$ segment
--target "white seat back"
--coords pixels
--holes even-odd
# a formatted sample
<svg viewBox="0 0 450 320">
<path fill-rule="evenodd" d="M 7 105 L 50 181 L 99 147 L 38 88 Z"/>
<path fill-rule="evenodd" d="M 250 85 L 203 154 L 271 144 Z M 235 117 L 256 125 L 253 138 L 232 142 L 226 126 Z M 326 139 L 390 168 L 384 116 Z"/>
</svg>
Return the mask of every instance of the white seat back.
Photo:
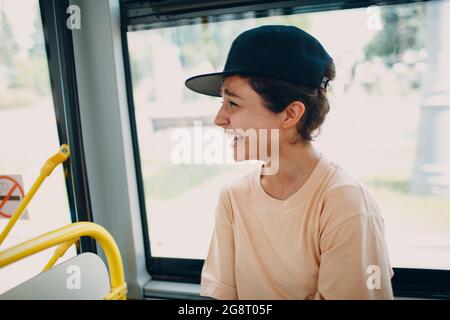
<svg viewBox="0 0 450 320">
<path fill-rule="evenodd" d="M 104 263 L 100 257 L 92 253 L 83 253 L 63 262 L 49 270 L 36 276 L 1 295 L 0 300 L 93 300 L 102 299 L 110 292 L 110 285 L 108 271 Z"/>
</svg>

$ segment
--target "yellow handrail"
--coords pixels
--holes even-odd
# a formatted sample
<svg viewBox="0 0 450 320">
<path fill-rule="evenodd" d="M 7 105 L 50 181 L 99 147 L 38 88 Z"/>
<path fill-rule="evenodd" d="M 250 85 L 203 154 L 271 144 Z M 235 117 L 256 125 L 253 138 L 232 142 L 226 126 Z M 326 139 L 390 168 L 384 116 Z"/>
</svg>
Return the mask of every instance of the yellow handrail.
<svg viewBox="0 0 450 320">
<path fill-rule="evenodd" d="M 49 176 L 56 166 L 61 163 L 67 160 L 70 155 L 69 148 L 67 144 L 63 144 L 60 148 L 59 152 L 47 160 L 43 167 L 41 169 L 40 174 L 29 191 L 24 198 L 15 212 L 9 220 L 8 223 L 0 235 L 0 245 L 1 245 L 17 221 L 20 217 L 30 201 L 40 186 L 47 176 Z"/>
<path fill-rule="evenodd" d="M 4 267 L 19 260 L 57 245 L 65 243 L 69 241 L 74 241 L 83 236 L 87 236 L 96 240 L 102 248 L 105 254 L 107 261 L 110 277 L 111 292 L 104 299 L 112 299 L 125 300 L 126 296 L 127 288 L 124 276 L 124 272 L 120 252 L 111 234 L 104 228 L 94 223 L 88 222 L 77 222 L 49 232 L 35 238 L 19 244 L 0 252 L 0 268 Z"/>
</svg>

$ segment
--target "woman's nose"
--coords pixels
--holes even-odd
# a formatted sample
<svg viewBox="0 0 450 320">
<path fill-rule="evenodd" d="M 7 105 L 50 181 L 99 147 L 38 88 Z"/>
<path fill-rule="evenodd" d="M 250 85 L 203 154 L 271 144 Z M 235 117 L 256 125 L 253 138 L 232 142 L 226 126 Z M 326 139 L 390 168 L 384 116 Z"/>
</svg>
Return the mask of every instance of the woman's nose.
<svg viewBox="0 0 450 320">
<path fill-rule="evenodd" d="M 228 116 L 225 111 L 223 106 L 222 106 L 216 116 L 214 121 L 215 125 L 219 126 L 223 128 L 224 128 L 229 125 L 229 120 Z"/>
</svg>

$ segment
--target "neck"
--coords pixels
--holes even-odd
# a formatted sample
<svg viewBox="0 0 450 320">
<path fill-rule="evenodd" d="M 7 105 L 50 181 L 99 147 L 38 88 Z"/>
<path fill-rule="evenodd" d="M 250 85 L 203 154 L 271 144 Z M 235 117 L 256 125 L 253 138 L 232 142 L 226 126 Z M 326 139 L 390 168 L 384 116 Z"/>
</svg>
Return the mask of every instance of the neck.
<svg viewBox="0 0 450 320">
<path fill-rule="evenodd" d="M 279 157 L 279 167 L 277 173 L 270 175 L 261 175 L 261 183 L 266 192 L 274 198 L 283 199 L 287 198 L 301 188 L 312 172 L 320 159 L 321 155 L 312 145 L 310 142 L 301 142 L 303 143 L 289 144 L 280 146 Z"/>
</svg>

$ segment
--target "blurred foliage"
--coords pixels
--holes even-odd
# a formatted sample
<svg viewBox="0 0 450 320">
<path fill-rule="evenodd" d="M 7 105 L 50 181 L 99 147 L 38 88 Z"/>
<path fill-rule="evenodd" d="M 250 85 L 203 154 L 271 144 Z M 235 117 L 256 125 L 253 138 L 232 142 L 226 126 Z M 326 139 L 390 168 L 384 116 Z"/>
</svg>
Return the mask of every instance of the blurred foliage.
<svg viewBox="0 0 450 320">
<path fill-rule="evenodd" d="M 2 99 L 0 99 L 0 108 L 9 108 L 25 106 L 30 104 L 37 98 L 49 95 L 50 90 L 48 70 L 43 31 L 39 8 L 37 2 L 34 8 L 35 14 L 33 24 L 33 30 L 30 37 L 32 42 L 30 48 L 21 48 L 16 41 L 8 16 L 2 7 L 0 10 L 0 92 Z"/>
<path fill-rule="evenodd" d="M 374 37 L 372 41 L 368 43 L 364 50 L 366 60 L 370 60 L 377 56 L 382 58 L 386 66 L 390 67 L 397 62 L 400 61 L 403 54 L 406 50 L 413 50 L 417 51 L 425 47 L 425 39 L 426 5 L 407 5 L 385 6 L 380 7 L 381 15 L 381 22 L 383 27 Z"/>
<path fill-rule="evenodd" d="M 9 88 L 14 88 L 18 86 L 17 74 L 15 71 L 14 65 L 17 63 L 17 57 L 19 52 L 19 48 L 12 31 L 11 25 L 5 11 L 1 7 L 0 14 L 0 62 L 2 69 L 2 78 L 6 80 L 6 83 Z"/>
</svg>

